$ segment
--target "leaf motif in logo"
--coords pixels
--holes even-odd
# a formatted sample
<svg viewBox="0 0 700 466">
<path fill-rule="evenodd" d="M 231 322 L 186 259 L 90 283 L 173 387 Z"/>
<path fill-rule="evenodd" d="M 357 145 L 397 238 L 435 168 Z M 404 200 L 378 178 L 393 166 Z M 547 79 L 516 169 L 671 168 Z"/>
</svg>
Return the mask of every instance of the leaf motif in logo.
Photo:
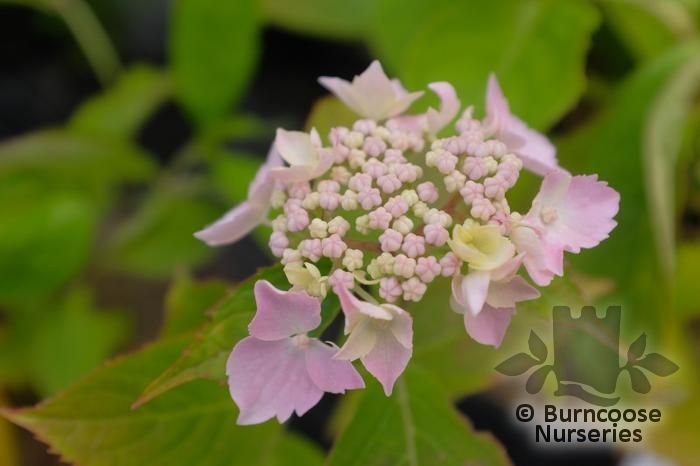
<svg viewBox="0 0 700 466">
<path fill-rule="evenodd" d="M 642 333 L 630 346 L 627 353 L 627 358 L 628 362 L 634 362 L 638 360 L 644 353 L 646 346 L 646 334 Z"/>
<path fill-rule="evenodd" d="M 548 375 L 553 369 L 553 365 L 546 365 L 539 368 L 530 375 L 526 383 L 526 391 L 531 394 L 535 394 L 539 392 L 542 388 Z"/>
<path fill-rule="evenodd" d="M 634 367 L 628 367 L 627 369 L 629 373 L 631 382 L 632 389 L 636 392 L 641 394 L 645 394 L 649 392 L 651 388 L 650 384 L 647 378 L 644 373 L 640 370 Z"/>
<path fill-rule="evenodd" d="M 658 353 L 649 353 L 643 358 L 637 361 L 635 365 L 643 368 L 658 376 L 664 377 L 672 374 L 678 370 L 678 366 L 667 358 Z"/>
<path fill-rule="evenodd" d="M 539 363 L 537 360 L 527 353 L 521 352 L 507 359 L 498 365 L 495 370 L 505 375 L 512 376 L 516 376 L 524 373 Z"/>
<path fill-rule="evenodd" d="M 544 363 L 547 357 L 548 351 L 546 346 L 539 336 L 533 331 L 531 331 L 529 336 L 528 345 L 531 353 L 540 363 Z"/>
</svg>

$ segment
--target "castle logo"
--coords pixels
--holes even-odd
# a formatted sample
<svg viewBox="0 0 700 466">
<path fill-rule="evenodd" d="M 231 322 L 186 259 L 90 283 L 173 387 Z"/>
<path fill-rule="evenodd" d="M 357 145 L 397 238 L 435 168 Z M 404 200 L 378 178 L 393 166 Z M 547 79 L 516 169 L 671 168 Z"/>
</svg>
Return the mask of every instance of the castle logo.
<svg viewBox="0 0 700 466">
<path fill-rule="evenodd" d="M 507 359 L 496 367 L 497 372 L 510 376 L 519 376 L 533 369 L 526 382 L 526 391 L 531 394 L 540 392 L 549 374 L 554 373 L 557 383 L 554 396 L 573 396 L 595 406 L 606 407 L 614 406 L 621 399 L 616 394 L 618 380 L 624 371 L 629 375 L 631 387 L 636 393 L 646 394 L 652 388 L 647 374 L 663 377 L 671 375 L 679 369 L 677 365 L 659 353 L 646 351 L 646 334 L 642 333 L 628 348 L 626 354 L 620 352 L 620 336 L 621 306 L 608 306 L 604 317 L 597 317 L 595 307 L 583 306 L 580 317 L 574 318 L 568 306 L 554 306 L 553 311 L 553 362 L 547 363 L 550 352 L 544 342 L 535 332 L 531 331 L 528 342 L 529 353 L 521 352 Z"/>
</svg>

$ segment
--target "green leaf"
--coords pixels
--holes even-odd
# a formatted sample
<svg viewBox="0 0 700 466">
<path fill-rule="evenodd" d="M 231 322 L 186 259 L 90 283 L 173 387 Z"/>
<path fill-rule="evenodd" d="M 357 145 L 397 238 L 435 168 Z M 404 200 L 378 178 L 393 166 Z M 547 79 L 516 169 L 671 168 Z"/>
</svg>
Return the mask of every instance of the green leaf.
<svg viewBox="0 0 700 466">
<path fill-rule="evenodd" d="M 88 259 L 96 232 L 99 210 L 94 200 L 68 189 L 54 189 L 43 180 L 25 176 L 5 176 L 0 183 L 0 208 L 3 213 L 0 222 L 0 302 L 35 299 L 58 288 L 77 275 Z"/>
<path fill-rule="evenodd" d="M 109 245 L 104 266 L 148 277 L 166 277 L 171 275 L 173 270 L 179 266 L 194 267 L 204 262 L 213 254 L 213 250 L 194 237 L 194 233 L 213 221 L 221 214 L 220 210 L 203 196 L 201 186 L 195 181 L 183 181 L 170 184 L 153 191 L 130 219 L 117 228 Z"/>
<path fill-rule="evenodd" d="M 223 299 L 226 293 L 227 286 L 224 282 L 217 280 L 195 282 L 188 273 L 182 272 L 177 274 L 166 295 L 164 324 L 161 330 L 161 336 L 171 336 L 181 334 L 195 329 L 205 323 L 207 312 L 218 302 Z"/>
<path fill-rule="evenodd" d="M 604 0 L 599 2 L 607 21 L 635 57 L 641 61 L 654 58 L 673 46 L 677 42 L 685 36 L 690 36 L 694 31 L 693 19 L 680 0 L 667 0 L 660 2 L 656 0 Z"/>
<path fill-rule="evenodd" d="M 700 58 L 694 58 L 684 65 L 671 77 L 652 103 L 646 123 L 643 148 L 645 181 L 647 185 L 650 211 L 657 252 L 666 279 L 671 280 L 675 263 L 675 225 L 676 221 L 675 196 L 675 171 L 683 137 L 684 123 L 691 109 L 693 98 L 700 89 Z"/>
<path fill-rule="evenodd" d="M 135 404 L 141 405 L 173 388 L 190 381 L 202 378 L 220 381 L 225 378 L 225 363 L 233 347 L 239 340 L 248 335 L 247 327 L 255 312 L 256 307 L 253 290 L 256 281 L 262 279 L 269 280 L 274 286 L 281 286 L 287 281 L 280 266 L 263 270 L 240 284 L 233 291 L 212 313 L 212 319 L 201 329 L 179 358 L 146 387 Z"/>
<path fill-rule="evenodd" d="M 212 181 L 219 192 L 223 194 L 225 199 L 232 203 L 238 203 L 248 198 L 247 197 L 249 185 L 263 162 L 263 158 L 245 154 L 237 153 L 233 153 L 224 149 L 218 149 L 209 153 L 208 157 L 210 161 Z"/>
<path fill-rule="evenodd" d="M 76 187 L 84 187 L 102 191 L 118 182 L 146 181 L 155 171 L 155 165 L 142 150 L 128 143 L 111 140 L 104 140 L 98 137 L 82 134 L 75 134 L 65 130 L 44 130 L 11 139 L 0 144 L 0 176 L 30 173 L 46 177 L 53 183 L 62 181 Z"/>
<path fill-rule="evenodd" d="M 7 418 L 31 431 L 45 442 L 66 461 L 87 466 L 128 466 L 143 464 L 176 466 L 207 465 L 247 466 L 252 465 L 282 466 L 303 464 L 321 465 L 321 458 L 316 449 L 297 438 L 284 433 L 276 423 L 241 427 L 235 425 L 236 409 L 225 389 L 211 382 L 199 381 L 180 388 L 137 410 L 131 410 L 131 404 L 145 385 L 180 353 L 183 347 L 183 339 L 163 341 L 129 356 L 119 359 L 96 371 L 58 396 L 33 408 L 3 412 Z"/>
<path fill-rule="evenodd" d="M 686 316 L 691 316 L 700 314 L 700 293 L 698 293 L 697 277 L 697 265 L 700 264 L 700 243 L 684 243 L 679 245 L 676 252 L 676 267 L 674 285 L 675 307 L 680 314 Z"/>
<path fill-rule="evenodd" d="M 642 394 L 646 394 L 651 390 L 651 386 L 647 378 L 642 371 L 633 367 L 626 368 L 629 372 L 632 389 L 636 392 Z"/>
<path fill-rule="evenodd" d="M 700 51 L 700 44 L 692 42 L 675 49 L 648 63 L 622 83 L 600 116 L 559 143 L 559 153 L 563 166 L 576 173 L 596 173 L 621 194 L 621 208 L 616 218 L 618 225 L 609 238 L 595 248 L 569 258 L 573 266 L 587 273 L 609 278 L 616 282 L 616 292 L 608 302 L 622 304 L 628 311 L 628 324 L 624 329 L 635 337 L 642 331 L 654 336 L 662 324 L 661 303 L 662 297 L 658 285 L 661 279 L 658 275 L 651 230 L 652 219 L 649 208 L 641 154 L 646 120 L 651 104 L 672 75 Z"/>
<path fill-rule="evenodd" d="M 327 463 L 328 466 L 355 466 L 404 465 L 417 466 L 450 465 L 461 466 L 467 464 L 504 465 L 509 463 L 502 448 L 489 436 L 475 433 L 464 418 L 451 406 L 446 395 L 438 384 L 428 374 L 411 367 L 397 382 L 392 396 L 387 398 L 375 382 L 370 382 L 352 420 L 334 445 Z"/>
<path fill-rule="evenodd" d="M 371 0 L 296 0 L 291 8 L 288 1 L 282 0 L 260 0 L 262 11 L 266 21 L 272 24 L 297 32 L 335 39 L 361 39 L 367 29 L 367 25 L 371 18 L 373 4 Z"/>
<path fill-rule="evenodd" d="M 497 367 L 496 365 L 495 370 L 505 375 L 512 376 L 516 376 L 524 373 L 541 362 L 526 353 L 519 353 L 501 362 Z"/>
<path fill-rule="evenodd" d="M 630 346 L 627 353 L 627 358 L 628 362 L 634 362 L 638 360 L 644 353 L 646 348 L 646 334 L 642 333 Z"/>
<path fill-rule="evenodd" d="M 125 314 L 100 310 L 96 309 L 89 292 L 85 289 L 77 289 L 71 291 L 58 305 L 53 304 L 52 308 L 35 311 L 34 326 L 29 361 L 33 385 L 45 398 L 64 388 L 106 360 L 126 339 L 128 328 L 128 322 Z"/>
<path fill-rule="evenodd" d="M 530 351 L 535 358 L 542 364 L 547 358 L 548 351 L 546 346 L 539 336 L 533 331 L 531 331 L 529 337 L 528 342 L 528 346 Z"/>
<path fill-rule="evenodd" d="M 671 375 L 679 369 L 678 365 L 662 355 L 657 353 L 649 353 L 643 358 L 636 362 L 636 365 L 649 371 L 658 376 L 665 377 Z"/>
<path fill-rule="evenodd" d="M 177 97 L 196 121 L 200 123 L 210 123 L 223 117 L 243 94 L 256 64 L 259 45 L 259 25 L 253 0 L 220 1 L 216 0 L 177 0 L 173 6 L 171 34 L 169 48 Z"/>
<path fill-rule="evenodd" d="M 549 373 L 554 369 L 551 365 L 546 365 L 539 368 L 530 375 L 527 380 L 526 385 L 526 391 L 530 394 L 534 394 L 539 393 L 543 386 Z"/>
<path fill-rule="evenodd" d="M 356 114 L 337 98 L 329 95 L 318 99 L 314 104 L 308 116 L 304 127 L 308 131 L 314 128 L 318 131 L 322 138 L 326 139 L 333 127 L 343 126 L 350 127 L 357 118 Z"/>
<path fill-rule="evenodd" d="M 92 98 L 82 105 L 72 117 L 69 126 L 74 131 L 91 135 L 113 138 L 121 138 L 126 139 L 134 137 L 145 122 L 152 114 L 171 94 L 171 85 L 167 76 L 158 70 L 148 66 L 137 65 L 122 74 L 116 84 L 101 94 Z"/>
<path fill-rule="evenodd" d="M 584 73 L 585 58 L 591 34 L 599 22 L 596 10 L 586 2 L 562 2 L 542 0 L 468 1 L 456 2 L 441 0 L 426 2 L 419 0 L 385 0 L 379 3 L 377 22 L 372 31 L 371 42 L 378 54 L 398 75 L 409 90 L 418 89 L 433 81 L 450 81 L 455 87 L 463 103 L 479 105 L 483 100 L 487 77 L 490 72 L 496 73 L 514 112 L 531 126 L 546 129 L 573 106 L 583 92 L 585 84 Z"/>
</svg>

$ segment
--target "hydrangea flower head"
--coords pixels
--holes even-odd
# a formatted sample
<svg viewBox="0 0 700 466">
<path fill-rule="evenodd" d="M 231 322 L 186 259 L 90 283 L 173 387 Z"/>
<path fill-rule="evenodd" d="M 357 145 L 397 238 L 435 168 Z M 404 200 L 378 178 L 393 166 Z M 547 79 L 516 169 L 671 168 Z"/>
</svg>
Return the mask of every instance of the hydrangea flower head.
<svg viewBox="0 0 700 466">
<path fill-rule="evenodd" d="M 553 144 L 513 115 L 494 75 L 488 81 L 485 119 L 475 119 L 473 107 L 467 107 L 457 119 L 461 105 L 453 87 L 446 81 L 427 85 L 440 98 L 440 108 L 412 115 L 407 109 L 423 92 L 407 92 L 398 81 L 389 79 L 376 61 L 351 81 L 325 77 L 319 81 L 360 116 L 352 125 L 335 127 L 326 135 L 278 130 L 270 155 L 250 188 L 248 200 L 196 236 L 213 245 L 234 242 L 261 222 L 272 224 L 270 251 L 282 262 L 290 291 L 278 291 L 265 281 L 256 285 L 257 312 L 250 326 L 250 336 L 237 343 L 227 365 L 231 393 L 240 410 L 239 423 L 258 423 L 275 416 L 281 423 L 295 412 L 301 416 L 327 392 L 336 393 L 364 386 L 352 363 L 358 359 L 382 385 L 387 396 L 410 361 L 413 345 L 413 313 L 426 312 L 418 305 L 434 282 L 451 280 L 452 297 L 443 304 L 462 316 L 467 334 L 479 343 L 499 347 L 520 302 L 537 298 L 540 292 L 527 279 L 542 287 L 563 273 L 563 254 L 594 247 L 612 232 L 619 205 L 619 194 L 595 176 L 573 176 L 558 166 Z M 339 296 L 345 322 L 345 339 L 334 345 L 306 335 L 321 324 L 320 304 L 331 292 Z M 507 196 L 524 168 L 543 176 L 541 188 L 527 213 L 512 212 Z M 453 121 L 455 133 L 438 137 Z"/>
</svg>

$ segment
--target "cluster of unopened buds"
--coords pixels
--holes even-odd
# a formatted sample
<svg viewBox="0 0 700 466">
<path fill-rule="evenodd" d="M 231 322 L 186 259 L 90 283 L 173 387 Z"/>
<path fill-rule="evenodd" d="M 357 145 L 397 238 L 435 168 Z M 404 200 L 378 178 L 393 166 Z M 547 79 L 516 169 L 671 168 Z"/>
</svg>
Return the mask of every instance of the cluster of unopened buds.
<svg viewBox="0 0 700 466">
<path fill-rule="evenodd" d="M 262 280 L 255 285 L 256 313 L 249 327 L 250 336 L 236 344 L 226 366 L 231 394 L 240 409 L 239 424 L 260 423 L 275 416 L 282 423 L 294 412 L 301 416 L 319 401 L 324 392 L 337 393 L 364 387 L 364 382 L 351 362 L 359 359 L 370 374 L 378 379 L 388 396 L 411 357 L 413 332 L 410 305 L 421 300 L 434 280 L 452 280 L 451 308 L 462 315 L 467 333 L 479 343 L 500 346 L 518 302 L 538 298 L 539 292 L 519 273 L 522 265 L 533 283 L 544 287 L 563 272 L 563 254 L 597 246 L 613 230 L 620 195 L 594 176 L 573 176 L 558 166 L 553 144 L 512 115 L 494 75 L 488 81 L 485 119 L 476 119 L 470 106 L 456 120 L 454 135 L 442 138 L 437 135 L 457 117 L 461 106 L 452 85 L 441 81 L 427 86 L 440 98 L 440 107 L 421 114 L 404 114 L 422 92 L 407 92 L 397 81 L 388 79 L 377 61 L 351 82 L 336 78 L 320 77 L 320 82 L 361 117 L 350 127 L 333 127 L 325 143 L 317 132 L 278 131 L 270 153 L 250 187 L 248 199 L 196 236 L 211 245 L 233 243 L 264 222 L 272 226 L 269 242 L 270 251 L 281 260 L 291 288 L 285 292 Z M 321 303 L 331 291 L 339 297 L 344 317 L 346 338 L 341 348 L 307 335 L 321 325 Z M 511 212 L 506 194 L 516 183 L 523 168 L 544 177 L 528 213 Z"/>
</svg>

